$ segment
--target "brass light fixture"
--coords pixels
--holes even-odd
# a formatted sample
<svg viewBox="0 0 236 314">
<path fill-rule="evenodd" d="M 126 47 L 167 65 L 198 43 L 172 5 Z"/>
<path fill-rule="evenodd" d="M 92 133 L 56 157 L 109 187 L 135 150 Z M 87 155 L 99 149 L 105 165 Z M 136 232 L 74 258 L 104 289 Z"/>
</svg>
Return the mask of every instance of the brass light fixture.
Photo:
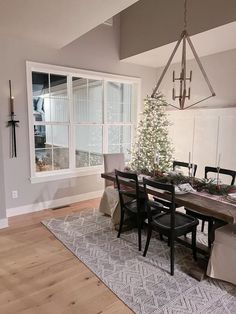
<svg viewBox="0 0 236 314">
<path fill-rule="evenodd" d="M 187 31 L 187 0 L 184 0 L 184 29 L 163 71 L 155 88 L 154 89 L 151 97 L 155 98 L 159 87 L 178 49 L 182 41 L 182 51 L 181 68 L 179 77 L 176 77 L 175 71 L 173 71 L 173 83 L 178 82 L 179 84 L 179 90 L 177 95 L 174 86 L 172 92 L 172 98 L 174 102 L 178 98 L 179 105 L 178 107 L 172 104 L 169 104 L 175 108 L 181 110 L 187 109 L 216 95 L 210 82 L 195 49 Z M 191 89 L 190 85 L 192 80 L 193 74 L 191 70 L 187 77 L 186 56 L 186 48 L 187 42 L 191 50 L 201 72 L 210 92 L 210 95 L 189 105 L 185 107 L 186 99 L 191 100 Z"/>
</svg>

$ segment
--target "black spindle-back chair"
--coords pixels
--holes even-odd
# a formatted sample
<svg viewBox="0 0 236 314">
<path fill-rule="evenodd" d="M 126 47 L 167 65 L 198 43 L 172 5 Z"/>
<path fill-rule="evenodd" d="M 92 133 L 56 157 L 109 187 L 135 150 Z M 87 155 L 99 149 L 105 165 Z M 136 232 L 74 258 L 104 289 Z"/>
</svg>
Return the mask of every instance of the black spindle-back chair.
<svg viewBox="0 0 236 314">
<path fill-rule="evenodd" d="M 198 223 L 197 219 L 186 214 L 178 212 L 176 212 L 175 203 L 175 190 L 174 185 L 168 184 L 159 183 L 155 181 L 144 178 L 143 180 L 144 186 L 144 191 L 146 200 L 148 220 L 146 221 L 148 226 L 147 234 L 147 238 L 145 248 L 143 256 L 146 256 L 153 229 L 161 234 L 168 237 L 168 242 L 170 247 L 171 265 L 170 264 L 171 275 L 174 275 L 174 245 L 175 239 L 192 231 L 192 244 L 193 256 L 196 260 L 196 230 Z M 155 200 L 150 199 L 150 195 L 153 189 L 157 190 L 161 193 L 168 193 L 170 201 L 163 204 L 163 198 L 160 196 L 155 196 Z M 160 214 L 154 214 L 153 207 L 155 210 L 159 210 Z"/>
<path fill-rule="evenodd" d="M 232 178 L 231 181 L 230 185 L 234 185 L 235 181 L 236 173 L 236 171 L 232 170 L 219 168 L 219 172 L 221 174 L 229 176 Z M 217 167 L 213 167 L 207 166 L 205 168 L 205 179 L 208 179 L 208 173 L 218 173 L 218 169 Z"/>
<path fill-rule="evenodd" d="M 197 169 L 197 165 L 192 163 L 188 164 L 190 163 L 178 161 L 173 161 L 173 170 L 177 169 L 176 168 L 176 167 L 180 167 L 189 168 L 189 165 L 191 170 L 193 167 L 193 176 L 195 177 Z"/>
<path fill-rule="evenodd" d="M 125 211 L 136 215 L 137 219 L 138 235 L 138 247 L 141 251 L 141 233 L 142 223 L 145 217 L 145 207 L 144 198 L 143 198 L 139 188 L 139 184 L 137 174 L 115 170 L 116 182 L 119 194 L 120 206 L 121 213 L 120 214 L 120 223 L 117 237 L 119 238 L 121 233 L 124 221 Z M 124 182 L 128 181 L 133 181 L 134 187 L 127 187 Z"/>
</svg>

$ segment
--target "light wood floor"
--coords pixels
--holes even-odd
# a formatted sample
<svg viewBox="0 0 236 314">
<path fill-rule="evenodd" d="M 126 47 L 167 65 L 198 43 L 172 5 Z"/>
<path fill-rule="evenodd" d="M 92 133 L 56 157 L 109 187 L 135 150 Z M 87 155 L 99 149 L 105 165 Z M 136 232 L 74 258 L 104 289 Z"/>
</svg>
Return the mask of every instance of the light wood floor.
<svg viewBox="0 0 236 314">
<path fill-rule="evenodd" d="M 56 210 L 46 210 L 35 213 L 18 216 L 9 219 L 10 228 L 0 230 L 0 314 L 16 314 L 20 313 L 35 314 L 58 314 L 62 313 L 91 314 L 96 313 L 113 314 L 117 313 L 128 314 L 132 313 L 95 275 L 54 237 L 40 222 L 42 220 L 48 217 L 59 217 L 74 213 L 87 208 L 97 207 L 100 199 L 95 199 L 74 204 L 69 207 Z"/>
</svg>

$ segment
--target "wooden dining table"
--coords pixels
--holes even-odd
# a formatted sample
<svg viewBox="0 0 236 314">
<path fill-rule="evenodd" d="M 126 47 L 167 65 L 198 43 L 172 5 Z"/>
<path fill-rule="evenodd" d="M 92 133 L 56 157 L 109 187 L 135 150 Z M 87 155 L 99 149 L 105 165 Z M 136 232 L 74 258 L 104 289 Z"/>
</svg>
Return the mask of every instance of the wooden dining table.
<svg viewBox="0 0 236 314">
<path fill-rule="evenodd" d="M 175 196 L 175 203 L 179 206 L 183 206 L 190 209 L 202 214 L 208 215 L 216 219 L 223 221 L 227 223 L 236 223 L 236 203 L 224 202 L 207 197 L 204 196 L 200 193 L 196 192 L 192 193 L 191 192 L 186 194 L 181 195 L 177 194 Z M 170 195 L 167 193 L 163 193 L 157 190 L 152 189 L 148 189 L 148 193 L 154 196 L 160 197 L 167 200 L 170 200 Z M 102 173 L 101 176 L 103 178 L 115 182 L 115 173 Z M 128 186 L 133 187 L 135 186 L 135 183 L 130 181 L 123 182 Z M 142 182 L 140 182 L 140 189 L 142 192 L 143 188 Z"/>
</svg>

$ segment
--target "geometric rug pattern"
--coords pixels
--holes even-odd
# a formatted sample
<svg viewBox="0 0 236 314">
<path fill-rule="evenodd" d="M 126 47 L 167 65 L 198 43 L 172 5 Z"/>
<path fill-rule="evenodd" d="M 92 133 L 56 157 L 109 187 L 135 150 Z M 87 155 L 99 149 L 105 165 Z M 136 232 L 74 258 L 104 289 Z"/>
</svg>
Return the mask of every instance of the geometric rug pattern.
<svg viewBox="0 0 236 314">
<path fill-rule="evenodd" d="M 121 238 L 117 239 L 117 232 L 113 228 L 110 218 L 100 214 L 97 209 L 89 209 L 72 216 L 68 216 L 64 218 L 52 218 L 42 222 L 49 230 L 115 293 L 134 313 L 147 314 L 236 314 L 236 287 L 223 281 L 207 278 L 200 282 L 188 275 L 188 269 L 194 266 L 191 250 L 182 245 L 176 244 L 175 257 L 175 276 L 170 276 L 169 271 L 170 267 L 169 248 L 165 241 L 160 241 L 157 234 L 152 237 L 147 255 L 145 258 L 137 248 L 137 230 L 128 231 L 121 234 Z M 142 239 L 142 248 L 144 248 L 146 237 L 143 232 Z"/>
</svg>

